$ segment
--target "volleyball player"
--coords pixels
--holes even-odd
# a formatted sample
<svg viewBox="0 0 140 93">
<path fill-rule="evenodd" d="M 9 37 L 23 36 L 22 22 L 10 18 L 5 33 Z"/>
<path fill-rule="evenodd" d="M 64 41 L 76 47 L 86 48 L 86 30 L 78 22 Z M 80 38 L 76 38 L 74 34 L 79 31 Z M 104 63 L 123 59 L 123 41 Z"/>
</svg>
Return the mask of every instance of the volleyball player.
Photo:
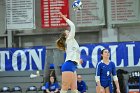
<svg viewBox="0 0 140 93">
<path fill-rule="evenodd" d="M 118 80 L 116 73 L 116 68 L 114 62 L 113 62 L 109 60 L 110 54 L 108 50 L 107 49 L 103 49 L 101 52 L 101 61 L 97 63 L 96 70 L 96 74 L 95 78 L 97 85 L 96 89 L 97 93 L 113 93 L 112 88 L 112 84 L 111 75 L 113 75 L 113 79 L 115 83 L 117 89 L 116 90 L 117 93 L 120 93 L 120 90 Z"/>
<path fill-rule="evenodd" d="M 77 86 L 77 75 L 76 73 L 77 65 L 83 61 L 80 59 L 80 55 L 79 46 L 76 40 L 75 39 L 75 26 L 73 22 L 67 18 L 66 17 L 66 16 L 61 13 L 59 13 L 62 18 L 67 22 L 70 27 L 70 31 L 68 30 L 64 30 L 66 31 L 62 32 L 59 38 L 56 43 L 58 48 L 61 50 L 67 51 L 66 52 L 66 58 L 64 64 L 63 64 L 61 69 L 62 71 L 62 88 L 60 92 L 61 93 L 67 93 L 67 90 L 70 88 L 72 92 L 73 93 L 78 93 Z"/>
</svg>

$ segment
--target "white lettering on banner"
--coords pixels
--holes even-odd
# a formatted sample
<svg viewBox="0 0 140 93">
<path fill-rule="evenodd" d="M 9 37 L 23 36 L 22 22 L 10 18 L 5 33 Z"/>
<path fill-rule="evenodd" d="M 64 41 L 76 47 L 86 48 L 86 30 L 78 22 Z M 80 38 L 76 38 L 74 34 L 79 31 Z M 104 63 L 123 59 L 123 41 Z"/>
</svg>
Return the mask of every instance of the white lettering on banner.
<svg viewBox="0 0 140 93">
<path fill-rule="evenodd" d="M 43 69 L 42 68 L 42 55 L 43 49 L 36 49 L 38 50 L 32 49 L 27 49 L 26 53 L 25 50 L 17 50 L 12 53 L 11 54 L 9 50 L 7 51 L 0 51 L 0 70 L 2 71 L 6 71 L 6 64 L 11 64 L 12 67 L 14 71 L 22 71 L 26 70 L 26 67 L 29 66 L 29 69 L 27 70 L 33 70 L 33 64 L 32 66 L 33 62 L 34 62 L 34 63 L 39 70 Z M 18 67 L 19 61 L 21 61 L 21 68 Z M 26 55 L 27 51 L 29 55 Z M 18 58 L 21 58 L 21 60 L 18 60 Z M 27 58 L 29 58 L 29 63 L 27 59 Z"/>
<path fill-rule="evenodd" d="M 117 67 L 132 66 L 140 66 L 140 57 L 138 60 L 134 60 L 137 59 L 133 57 L 135 57 L 134 55 L 138 53 L 134 53 L 135 44 L 127 44 L 118 50 L 116 49 L 120 46 L 118 45 L 109 45 L 108 47 L 110 48 L 110 52 L 111 56 L 109 57 L 111 57 L 111 61 L 113 61 Z M 98 52 L 101 48 L 101 50 L 105 48 L 103 44 L 103 46 L 101 45 L 97 45 L 99 46 L 95 46 L 93 49 L 89 49 L 93 47 L 84 46 L 81 46 L 80 49 L 81 53 L 83 51 L 85 51 L 85 54 L 81 54 L 84 55 L 85 58 L 82 59 L 86 59 L 83 61 L 87 64 L 84 64 L 84 66 L 81 65 L 77 67 L 80 68 L 90 68 L 91 65 L 90 62 L 92 63 L 93 67 L 96 67 L 96 65 L 99 60 L 98 61 L 99 56 Z M 120 56 L 122 57 L 116 57 L 121 55 L 118 53 L 125 53 L 124 54 Z M 91 62 L 90 60 L 91 57 Z M 123 51 L 124 49 L 124 52 Z M 93 54 L 90 54 L 91 53 Z M 119 61 L 121 62 L 118 62 Z M 136 61 L 138 62 L 135 62 Z"/>
<path fill-rule="evenodd" d="M 137 65 L 135 66 L 140 66 L 140 60 L 139 58 Z"/>
<path fill-rule="evenodd" d="M 101 50 L 105 48 L 102 46 L 97 46 L 93 49 L 91 59 L 92 57 L 92 63 L 95 68 L 96 66 L 96 65 L 98 61 L 97 62 L 98 54 L 98 50 L 101 49 Z"/>
<path fill-rule="evenodd" d="M 132 45 L 126 45 L 126 46 L 128 49 L 128 65 L 130 66 L 134 66 L 134 48 L 135 44 L 130 44 Z"/>
<path fill-rule="evenodd" d="M 88 54 L 89 56 L 88 48 L 86 47 L 80 47 L 80 51 L 85 50 L 87 56 Z M 84 68 L 89 68 L 89 61 L 86 61 L 86 66 Z M 78 68 L 83 68 L 81 65 L 78 65 Z"/>
<path fill-rule="evenodd" d="M 30 49 L 32 50 L 29 50 L 29 58 L 30 66 L 30 70 L 34 70 L 32 68 L 32 57 L 34 61 L 34 62 L 39 65 L 35 65 L 39 68 L 37 69 L 40 69 L 42 68 L 42 63 L 41 65 L 42 62 L 41 57 L 42 59 L 41 52 L 44 50 L 42 49 L 38 49 L 39 55 L 39 57 L 37 54 L 35 50 L 34 49 Z"/>
<path fill-rule="evenodd" d="M 128 44 L 126 45 L 128 52 L 128 56 L 127 54 L 128 59 L 127 63 L 128 61 L 128 64 L 127 66 L 135 66 L 134 63 L 134 50 L 135 44 Z M 123 67 L 124 65 L 125 60 L 123 59 L 121 59 L 121 64 L 117 67 Z"/>
<path fill-rule="evenodd" d="M 97 53 L 100 48 L 101 50 L 105 48 L 102 46 L 96 46 L 92 51 L 91 59 L 92 63 L 93 66 L 96 67 L 98 55 L 98 53 Z M 89 48 L 82 46 L 81 48 L 80 46 L 80 51 L 84 51 L 83 50 L 85 51 L 87 56 L 89 56 L 90 55 L 88 51 L 89 51 Z M 86 60 L 86 64 L 85 67 L 83 67 L 80 65 L 79 64 L 78 68 L 89 68 L 89 60 Z"/>
<path fill-rule="evenodd" d="M 0 65 L 1 71 L 5 71 L 5 59 L 9 59 L 9 51 L 0 51 Z"/>
<path fill-rule="evenodd" d="M 124 61 L 124 59 L 121 59 L 121 64 L 118 66 L 116 67 L 123 67 Z"/>
<path fill-rule="evenodd" d="M 116 54 L 116 50 L 118 46 L 119 45 L 113 45 L 109 46 L 109 47 L 111 51 L 110 50 L 111 58 L 111 59 L 115 64 L 117 66 Z"/>
<path fill-rule="evenodd" d="M 27 63 L 27 59 L 24 51 L 22 50 L 18 50 L 14 52 L 12 58 L 12 66 L 14 70 L 15 71 L 19 71 L 18 67 L 18 61 L 17 57 L 20 56 L 21 58 L 21 70 L 20 71 L 24 71 L 26 69 Z"/>
</svg>

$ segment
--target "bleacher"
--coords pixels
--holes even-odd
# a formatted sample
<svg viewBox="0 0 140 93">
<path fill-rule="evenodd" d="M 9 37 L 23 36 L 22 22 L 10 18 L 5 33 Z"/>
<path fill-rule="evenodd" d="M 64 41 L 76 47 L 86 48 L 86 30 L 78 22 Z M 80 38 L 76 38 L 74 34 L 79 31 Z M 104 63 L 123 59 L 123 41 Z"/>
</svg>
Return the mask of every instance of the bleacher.
<svg viewBox="0 0 140 93">
<path fill-rule="evenodd" d="M 0 72 L 0 89 L 2 89 L 2 87 L 9 87 L 10 91 L 11 92 L 0 92 L 1 93 L 45 93 L 39 89 L 42 87 L 40 86 L 44 85 L 44 80 L 43 76 L 44 72 L 42 71 L 40 71 L 40 73 L 41 75 L 35 78 L 30 78 L 30 74 L 32 73 L 34 74 L 37 72 L 35 71 L 3 71 L 5 72 Z M 87 86 L 87 93 L 96 93 L 96 89 L 95 76 L 95 68 L 87 68 L 85 69 L 77 69 L 77 74 L 83 75 L 82 76 L 84 81 L 86 82 Z M 136 69 L 129 67 L 127 69 L 123 68 L 116 68 L 118 69 L 122 69 L 129 72 L 137 70 L 138 70 L 139 72 L 140 68 L 134 68 Z M 34 91 L 27 91 L 30 86 L 34 86 L 38 89 Z M 12 91 L 15 86 L 19 86 L 21 89 L 21 91 L 16 91 L 18 92 Z M 59 83 L 61 86 L 61 74 L 57 76 L 56 76 Z M 55 71 L 51 72 L 54 73 L 54 72 Z M 70 91 L 67 92 L 70 93 Z M 128 78 L 128 75 L 127 76 Z"/>
<path fill-rule="evenodd" d="M 44 84 L 43 81 L 44 80 L 43 77 L 43 71 L 40 71 L 40 73 L 41 75 L 37 77 L 33 78 L 30 78 L 30 74 L 32 73 L 34 74 L 37 72 L 35 71 L 3 71 L 5 72 L 0 72 L 0 89 L 2 89 L 4 87 L 8 87 L 10 88 L 10 92 L 3 92 L 6 93 L 19 93 L 17 92 L 22 93 L 43 93 L 43 91 L 40 91 L 40 87 Z M 15 86 L 19 86 L 21 89 L 21 91 L 16 92 L 12 90 Z M 31 87 L 31 90 L 35 90 L 33 91 L 29 91 L 29 87 Z M 35 89 L 33 89 L 33 86 L 37 88 Z M 0 93 L 4 93 L 2 92 L 0 92 Z"/>
<path fill-rule="evenodd" d="M 77 74 L 80 74 L 85 82 L 86 82 L 87 88 L 87 93 L 96 93 L 96 89 L 95 74 L 95 68 L 87 68 L 83 69 L 77 69 Z M 118 68 L 115 70 L 122 69 L 126 71 L 128 71 L 128 73 L 132 72 L 133 71 L 137 71 L 135 70 L 140 71 L 140 68 L 135 68 L 135 69 L 132 67 L 123 68 L 121 67 L 122 68 Z M 125 75 L 124 76 L 124 80 L 127 85 L 128 77 L 130 75 L 127 74 Z M 61 84 L 61 75 L 57 76 L 57 79 L 60 84 Z M 69 90 L 68 93 L 71 93 Z"/>
</svg>

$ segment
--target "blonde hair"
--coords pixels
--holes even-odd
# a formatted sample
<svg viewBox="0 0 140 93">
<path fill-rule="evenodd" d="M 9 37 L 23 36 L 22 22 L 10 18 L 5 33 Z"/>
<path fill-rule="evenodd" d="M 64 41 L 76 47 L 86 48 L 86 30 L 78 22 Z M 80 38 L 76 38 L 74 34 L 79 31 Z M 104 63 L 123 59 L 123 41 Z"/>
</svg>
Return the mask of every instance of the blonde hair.
<svg viewBox="0 0 140 93">
<path fill-rule="evenodd" d="M 56 42 L 57 48 L 61 50 L 64 50 L 65 52 L 65 45 L 66 37 L 65 30 L 60 36 L 58 40 Z"/>
</svg>

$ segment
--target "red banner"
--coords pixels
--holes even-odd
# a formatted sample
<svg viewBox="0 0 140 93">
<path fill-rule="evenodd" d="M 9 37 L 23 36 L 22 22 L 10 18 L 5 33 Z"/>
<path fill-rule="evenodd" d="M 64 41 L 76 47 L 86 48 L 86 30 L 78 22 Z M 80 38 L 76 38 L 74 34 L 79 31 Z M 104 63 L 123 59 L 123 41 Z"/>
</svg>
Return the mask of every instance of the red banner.
<svg viewBox="0 0 140 93">
<path fill-rule="evenodd" d="M 67 25 L 67 23 L 60 17 L 58 13 L 61 12 L 68 17 L 69 17 L 69 9 L 68 0 L 41 0 L 41 10 L 42 24 L 42 28 L 51 28 L 66 27 Z"/>
</svg>

